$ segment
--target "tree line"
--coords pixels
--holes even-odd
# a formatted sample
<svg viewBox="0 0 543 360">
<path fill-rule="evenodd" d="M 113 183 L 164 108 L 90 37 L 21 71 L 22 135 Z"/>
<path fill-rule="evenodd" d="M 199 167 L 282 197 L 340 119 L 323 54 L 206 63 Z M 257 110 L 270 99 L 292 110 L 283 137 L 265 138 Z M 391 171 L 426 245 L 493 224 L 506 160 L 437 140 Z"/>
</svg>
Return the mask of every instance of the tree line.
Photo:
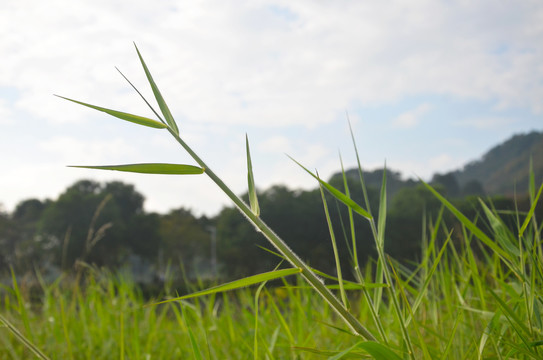
<svg viewBox="0 0 543 360">
<path fill-rule="evenodd" d="M 214 217 L 196 216 L 187 208 L 175 209 L 166 214 L 148 213 L 143 210 L 144 198 L 132 185 L 116 181 L 101 183 L 91 180 L 80 180 L 69 187 L 55 200 L 28 199 L 20 202 L 12 213 L 0 212 L 0 273 L 7 273 L 12 270 L 19 274 L 36 271 L 57 273 L 70 270 L 82 264 L 89 264 L 114 270 L 128 266 L 156 279 L 161 277 L 167 269 L 182 270 L 183 276 L 190 279 L 219 277 L 229 279 L 271 270 L 281 261 L 267 243 L 234 207 L 225 207 Z M 277 185 L 259 193 L 261 216 L 296 252 L 314 268 L 332 274 L 336 273 L 329 230 L 325 216 L 320 189 L 296 190 Z M 392 257 L 408 264 L 417 260 L 421 250 L 423 234 L 442 209 L 439 201 L 420 184 L 412 180 L 402 181 L 398 173 L 390 171 L 387 175 L 391 192 L 387 206 L 386 251 Z M 351 229 L 347 208 L 326 195 L 339 252 L 348 274 L 352 257 L 351 232 L 356 233 L 358 258 L 364 263 L 375 257 L 373 237 L 368 221 L 356 215 Z M 448 197 L 469 217 L 485 221 L 478 198 L 483 195 L 481 186 L 474 182 L 462 189 L 447 175 L 436 175 L 432 181 L 433 186 Z M 332 177 L 330 183 L 343 191 L 346 182 L 353 199 L 360 204 L 365 204 L 359 178 L 350 174 L 344 179 L 339 175 Z M 484 201 L 501 210 L 529 209 L 529 197 L 519 197 L 516 202 L 511 198 L 495 196 Z M 367 190 L 369 205 L 374 215 L 378 213 L 380 188 L 370 181 Z M 450 215 L 444 215 L 444 223 L 451 229 L 458 225 Z M 368 173 L 368 180 L 382 176 L 384 170 Z M 515 230 L 515 217 L 504 215 L 510 227 Z M 453 236 L 461 242 L 462 229 L 455 229 Z"/>
</svg>

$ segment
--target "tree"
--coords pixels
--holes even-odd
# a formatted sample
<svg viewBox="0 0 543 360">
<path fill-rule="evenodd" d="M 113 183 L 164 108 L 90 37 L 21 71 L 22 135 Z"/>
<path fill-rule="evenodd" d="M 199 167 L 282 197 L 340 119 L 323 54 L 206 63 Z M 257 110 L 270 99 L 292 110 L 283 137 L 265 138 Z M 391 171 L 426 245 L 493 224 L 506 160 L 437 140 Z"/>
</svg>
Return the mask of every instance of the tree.
<svg viewBox="0 0 543 360">
<path fill-rule="evenodd" d="M 399 191 L 393 199 L 390 208 L 387 218 L 387 228 L 385 244 L 385 248 L 388 254 L 399 260 L 412 260 L 417 258 L 420 253 L 421 242 L 423 231 L 427 231 L 422 226 L 423 215 L 430 220 L 435 218 L 441 206 L 440 201 L 422 184 L 412 188 L 405 188 Z M 446 189 L 441 185 L 438 184 L 433 187 L 442 194 Z"/>
<path fill-rule="evenodd" d="M 160 224 L 161 247 L 162 261 L 175 264 L 182 263 L 189 277 L 193 277 L 202 276 L 211 270 L 211 252 L 210 243 L 211 239 L 210 230 L 211 222 L 206 218 L 196 218 L 189 210 L 182 208 L 170 211 L 168 214 L 160 216 L 159 220 Z"/>
<path fill-rule="evenodd" d="M 462 188 L 461 193 L 463 197 L 470 196 L 484 196 L 485 192 L 482 183 L 477 180 L 473 179 L 468 181 L 467 181 L 465 185 Z"/>
<path fill-rule="evenodd" d="M 14 267 L 16 263 L 16 247 L 18 242 L 20 238 L 20 234 L 16 225 L 14 221 L 4 212 L 0 212 L 0 247 L 2 250 L 0 253 L 0 272 L 9 271 L 10 267 Z"/>
<path fill-rule="evenodd" d="M 69 268 L 78 260 L 84 260 L 98 265 L 117 266 L 129 255 L 133 253 L 145 258 L 151 258 L 156 256 L 159 242 L 158 221 L 155 215 L 143 213 L 143 196 L 135 191 L 134 187 L 120 182 L 111 182 L 104 185 L 90 180 L 81 180 L 68 188 L 57 200 L 50 203 L 43 212 L 39 222 L 38 231 L 40 237 L 51 243 L 55 243 L 56 253 L 55 262 L 64 268 Z"/>
<path fill-rule="evenodd" d="M 445 194 L 449 197 L 458 197 L 460 194 L 460 187 L 454 174 L 455 173 L 447 173 L 445 174 L 435 174 L 432 179 L 431 184 L 434 186 L 439 185 L 443 186 L 445 190 Z"/>
</svg>

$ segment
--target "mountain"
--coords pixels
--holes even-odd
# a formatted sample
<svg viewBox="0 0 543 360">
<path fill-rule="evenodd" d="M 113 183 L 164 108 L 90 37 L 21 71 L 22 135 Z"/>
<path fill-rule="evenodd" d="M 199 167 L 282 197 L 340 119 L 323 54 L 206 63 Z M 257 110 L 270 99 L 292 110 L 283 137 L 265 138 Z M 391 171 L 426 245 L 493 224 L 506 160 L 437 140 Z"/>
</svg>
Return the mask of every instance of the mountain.
<svg viewBox="0 0 543 360">
<path fill-rule="evenodd" d="M 486 194 L 490 195 L 501 194 L 512 194 L 515 190 L 519 193 L 525 193 L 528 187 L 530 172 L 530 159 L 532 162 L 537 187 L 543 180 L 543 132 L 538 132 L 534 131 L 526 134 L 518 134 L 488 151 L 481 159 L 468 163 L 463 169 L 452 172 L 460 187 L 464 186 L 469 182 L 475 180 L 481 183 Z"/>
<path fill-rule="evenodd" d="M 517 134 L 504 142 L 490 149 L 481 159 L 470 162 L 461 169 L 443 174 L 434 174 L 431 184 L 439 183 L 444 186 L 449 196 L 454 197 L 469 195 L 511 195 L 515 192 L 520 193 L 527 193 L 530 173 L 530 160 L 532 162 L 536 185 L 539 186 L 543 181 L 543 132 L 534 131 L 526 134 Z M 390 198 L 402 188 L 415 186 L 416 182 L 412 179 L 402 180 L 401 173 L 387 168 L 387 190 Z M 382 168 L 374 171 L 364 173 L 364 178 L 367 185 L 379 188 L 381 184 L 383 172 Z M 346 171 L 348 177 L 358 178 L 358 169 L 350 169 Z M 341 181 L 341 173 L 335 173 L 329 181 Z"/>
</svg>

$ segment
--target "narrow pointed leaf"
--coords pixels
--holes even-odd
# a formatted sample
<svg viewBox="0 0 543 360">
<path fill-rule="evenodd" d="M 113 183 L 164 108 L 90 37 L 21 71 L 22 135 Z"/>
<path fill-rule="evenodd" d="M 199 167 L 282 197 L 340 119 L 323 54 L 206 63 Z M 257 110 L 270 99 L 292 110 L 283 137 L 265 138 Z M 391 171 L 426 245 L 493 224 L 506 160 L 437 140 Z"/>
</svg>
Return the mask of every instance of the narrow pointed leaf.
<svg viewBox="0 0 543 360">
<path fill-rule="evenodd" d="M 0 324 L 3 324 L 3 327 L 5 327 L 28 349 L 34 354 L 37 358 L 45 360 L 49 360 L 49 358 L 35 345 L 24 335 L 13 325 L 5 318 L 0 314 Z"/>
<path fill-rule="evenodd" d="M 147 126 L 149 127 L 162 129 L 167 127 L 166 125 L 158 121 L 148 118 L 119 111 L 114 110 L 101 107 L 82 102 L 61 96 L 55 95 L 56 96 L 63 99 L 85 106 L 96 110 L 101 111 L 118 118 L 141 125 Z"/>
<path fill-rule="evenodd" d="M 139 173 L 154 174 L 181 175 L 202 174 L 204 169 L 196 166 L 179 164 L 157 163 L 142 163 L 138 164 L 115 165 L 95 166 L 69 166 L 69 167 L 105 170 L 114 170 L 118 171 Z"/>
<path fill-rule="evenodd" d="M 376 342 L 369 341 L 358 344 L 358 348 L 361 348 L 370 354 L 374 359 L 379 360 L 399 360 L 403 359 L 394 352 L 384 345 Z"/>
<path fill-rule="evenodd" d="M 386 162 L 385 164 L 383 174 L 381 190 L 379 207 L 378 230 L 378 237 L 377 242 L 380 247 L 384 249 L 386 220 L 387 210 L 387 194 L 386 189 L 387 185 L 386 170 Z"/>
<path fill-rule="evenodd" d="M 150 305 L 155 305 L 197 297 L 238 289 L 259 283 L 283 277 L 301 273 L 301 269 L 297 268 L 289 268 L 280 270 L 272 271 L 255 275 L 217 286 L 209 289 L 197 292 L 183 296 L 166 300 L 152 304 Z"/>
<path fill-rule="evenodd" d="M 479 201 L 485 213 L 494 232 L 494 238 L 496 243 L 500 244 L 505 251 L 508 252 L 512 259 L 516 259 L 520 255 L 520 251 L 517 244 L 514 240 L 514 236 L 507 227 L 488 207 L 480 198 Z"/>
<path fill-rule="evenodd" d="M 198 344 L 192 330 L 191 330 L 190 326 L 187 325 L 187 328 L 191 345 L 193 351 L 194 357 L 194 358 L 198 360 L 202 360 L 203 358 Z"/>
<path fill-rule="evenodd" d="M 155 82 L 138 49 L 134 43 L 139 58 L 143 67 L 150 85 L 163 115 L 170 128 L 179 136 L 179 131 L 176 123 L 164 99 Z"/>
<path fill-rule="evenodd" d="M 537 194 L 533 200 L 533 202 L 519 232 L 519 237 L 521 237 L 531 221 L 537 205 L 541 194 L 543 190 L 543 184 L 542 184 L 539 189 Z"/>
<path fill-rule="evenodd" d="M 460 222 L 476 236 L 486 245 L 499 255 L 504 260 L 510 261 L 509 254 L 500 247 L 481 230 L 455 207 L 432 187 L 421 179 L 420 180 L 425 186 L 429 190 L 440 200 L 442 204 L 452 212 Z"/>
<path fill-rule="evenodd" d="M 337 199 L 342 202 L 351 209 L 367 219 L 372 219 L 371 215 L 359 205 L 343 193 L 331 185 L 321 179 L 291 157 L 288 157 L 295 162 L 301 167 L 308 173 L 312 176 Z"/>
<path fill-rule="evenodd" d="M 260 212 L 254 179 L 250 154 L 249 144 L 247 134 L 246 136 L 246 149 L 247 157 L 248 179 L 248 183 L 249 201 L 251 210 L 256 216 L 260 216 Z"/>
</svg>

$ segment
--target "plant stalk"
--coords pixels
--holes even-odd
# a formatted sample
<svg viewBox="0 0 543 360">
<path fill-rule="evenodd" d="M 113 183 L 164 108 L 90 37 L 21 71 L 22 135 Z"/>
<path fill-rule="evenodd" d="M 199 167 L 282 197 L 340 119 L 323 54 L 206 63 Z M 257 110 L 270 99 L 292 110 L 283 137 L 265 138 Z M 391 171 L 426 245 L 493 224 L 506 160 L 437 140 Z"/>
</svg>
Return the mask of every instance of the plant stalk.
<svg viewBox="0 0 543 360">
<path fill-rule="evenodd" d="M 358 335 L 363 337 L 369 341 L 378 341 L 368 329 L 367 329 L 351 314 L 334 294 L 325 286 L 323 282 L 288 246 L 261 218 L 253 213 L 247 204 L 234 193 L 230 189 L 181 138 L 169 126 L 167 129 L 176 140 L 205 171 L 205 172 L 218 187 L 231 199 L 238 208 L 250 221 L 269 241 L 289 262 L 292 266 L 300 269 L 302 276 L 336 312 L 346 323 L 353 332 Z"/>
</svg>

